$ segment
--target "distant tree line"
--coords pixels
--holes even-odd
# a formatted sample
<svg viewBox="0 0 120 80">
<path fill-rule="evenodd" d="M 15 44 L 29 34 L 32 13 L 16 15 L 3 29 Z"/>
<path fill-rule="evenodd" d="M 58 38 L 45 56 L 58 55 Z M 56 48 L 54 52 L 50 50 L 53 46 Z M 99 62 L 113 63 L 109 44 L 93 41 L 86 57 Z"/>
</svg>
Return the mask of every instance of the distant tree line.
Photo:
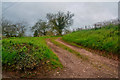
<svg viewBox="0 0 120 80">
<path fill-rule="evenodd" d="M 41 19 L 37 21 L 33 27 L 31 28 L 34 33 L 34 37 L 42 36 L 49 35 L 62 35 L 63 31 L 65 33 L 63 34 L 68 33 L 71 31 L 67 30 L 67 27 L 71 26 L 73 23 L 73 19 L 71 18 L 75 15 L 73 14 L 72 13 L 68 11 L 67 13 L 61 12 L 59 10 L 59 12 L 55 14 L 51 13 L 46 14 L 47 21 L 45 21 L 41 20 Z"/>
<path fill-rule="evenodd" d="M 31 27 L 31 31 L 33 32 L 33 36 L 36 37 L 50 35 L 50 36 L 53 35 L 60 35 L 70 33 L 70 32 L 67 28 L 73 24 L 73 19 L 72 19 L 74 15 L 73 13 L 72 15 L 72 13 L 68 11 L 67 13 L 61 12 L 60 11 L 55 14 L 51 13 L 47 13 L 46 16 L 47 20 L 45 21 L 44 21 L 40 19 L 34 24 L 35 25 Z M 27 28 L 27 23 L 23 22 L 23 21 L 15 23 L 11 22 L 12 21 L 6 20 L 4 17 L 2 20 L 2 35 L 8 37 L 20 37 L 25 36 L 25 33 L 28 27 Z"/>
</svg>

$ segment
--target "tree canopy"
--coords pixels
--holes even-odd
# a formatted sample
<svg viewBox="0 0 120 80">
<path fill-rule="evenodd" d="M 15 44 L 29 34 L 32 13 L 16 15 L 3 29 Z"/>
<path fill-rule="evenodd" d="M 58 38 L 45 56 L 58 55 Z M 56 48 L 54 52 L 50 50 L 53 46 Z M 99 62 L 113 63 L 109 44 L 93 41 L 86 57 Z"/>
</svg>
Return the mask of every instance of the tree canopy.
<svg viewBox="0 0 120 80">
<path fill-rule="evenodd" d="M 36 23 L 32 28 L 32 29 L 34 32 L 34 34 L 38 34 L 38 36 L 41 35 L 46 35 L 48 26 L 47 24 L 48 23 L 44 21 L 40 19 L 40 20 L 36 22 Z"/>
<path fill-rule="evenodd" d="M 50 13 L 46 14 L 48 15 L 46 16 L 50 24 L 51 22 L 52 26 L 52 27 L 58 31 L 59 35 L 62 35 L 62 31 L 63 29 L 72 25 L 73 21 L 72 16 L 73 18 L 74 14 L 70 14 L 72 13 L 68 11 L 66 14 L 64 12 L 60 12 L 60 11 L 56 14 Z"/>
</svg>

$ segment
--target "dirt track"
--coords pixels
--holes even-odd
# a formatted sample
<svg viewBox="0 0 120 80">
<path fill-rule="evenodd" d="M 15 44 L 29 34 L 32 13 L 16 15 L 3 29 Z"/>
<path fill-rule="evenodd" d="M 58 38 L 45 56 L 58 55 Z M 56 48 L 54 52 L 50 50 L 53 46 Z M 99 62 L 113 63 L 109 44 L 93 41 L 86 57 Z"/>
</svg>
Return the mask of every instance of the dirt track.
<svg viewBox="0 0 120 80">
<path fill-rule="evenodd" d="M 62 64 L 63 64 L 64 68 L 62 69 L 60 69 L 54 70 L 48 73 L 45 74 L 47 75 L 42 75 L 42 73 L 38 74 L 35 78 L 118 78 L 118 61 L 114 61 L 114 60 L 103 57 L 85 50 L 69 44 L 61 40 L 61 38 L 57 38 L 59 39 L 56 39 L 56 41 L 67 46 L 83 55 L 86 55 L 87 56 L 89 60 L 87 61 L 81 60 L 83 59 L 79 58 L 75 55 L 74 54 L 67 51 L 59 47 L 54 44 L 48 39 L 46 41 L 48 45 L 52 50 L 58 57 Z M 3 78 L 19 78 L 19 74 L 17 77 L 15 74 L 15 73 L 3 72 Z"/>
<path fill-rule="evenodd" d="M 87 56 L 89 59 L 89 61 L 83 61 L 83 60 L 79 58 L 75 55 L 57 46 L 51 42 L 49 41 L 51 40 L 47 40 L 47 43 L 54 53 L 56 53 L 56 54 L 59 58 L 61 62 L 65 68 L 62 70 L 56 73 L 56 72 L 50 77 L 54 77 L 57 78 L 55 77 L 59 78 L 57 77 L 64 78 L 99 78 L 97 77 L 102 78 L 118 78 L 118 62 L 104 57 L 97 55 L 85 50 L 86 49 L 82 49 L 71 45 L 67 43 L 66 43 L 59 38 L 56 41 L 69 47 L 72 49 L 78 51 L 76 52 L 80 52 L 80 54 L 87 55 Z"/>
</svg>

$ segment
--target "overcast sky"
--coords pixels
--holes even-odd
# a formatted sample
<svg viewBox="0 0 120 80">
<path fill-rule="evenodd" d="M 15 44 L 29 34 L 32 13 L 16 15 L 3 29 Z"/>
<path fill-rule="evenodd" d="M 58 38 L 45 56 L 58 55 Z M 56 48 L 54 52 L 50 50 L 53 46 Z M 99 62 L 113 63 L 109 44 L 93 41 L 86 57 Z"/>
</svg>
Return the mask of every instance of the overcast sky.
<svg viewBox="0 0 120 80">
<path fill-rule="evenodd" d="M 19 20 L 23 21 L 22 20 L 26 21 L 29 25 L 29 26 L 33 26 L 38 19 L 41 19 L 46 20 L 46 13 L 57 13 L 58 11 L 62 11 L 66 12 L 69 11 L 75 15 L 73 18 L 74 20 L 74 24 L 70 27 L 73 29 L 80 27 L 84 27 L 86 25 L 91 25 L 97 22 L 105 21 L 107 20 L 114 19 L 118 17 L 118 3 L 116 2 L 70 2 L 72 3 L 68 2 L 60 2 L 62 3 L 54 2 L 49 3 L 51 2 L 44 3 L 46 2 L 15 2 L 17 3 L 9 2 L 4 2 L 2 5 L 2 14 L 3 14 L 2 16 L 14 22 L 21 21 Z"/>
</svg>

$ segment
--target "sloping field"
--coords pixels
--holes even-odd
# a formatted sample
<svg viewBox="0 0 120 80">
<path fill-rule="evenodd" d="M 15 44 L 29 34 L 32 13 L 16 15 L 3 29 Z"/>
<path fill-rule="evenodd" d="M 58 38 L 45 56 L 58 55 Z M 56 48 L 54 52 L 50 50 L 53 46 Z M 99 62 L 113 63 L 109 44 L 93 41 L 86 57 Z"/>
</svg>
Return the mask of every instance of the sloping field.
<svg viewBox="0 0 120 80">
<path fill-rule="evenodd" d="M 110 24 L 111 25 L 105 26 L 103 27 L 98 29 L 82 30 L 74 32 L 70 34 L 68 34 L 64 36 L 63 35 L 63 40 L 64 40 L 71 43 L 71 42 L 74 43 L 81 45 L 85 47 L 91 48 L 96 50 L 105 51 L 107 53 L 119 54 L 118 52 L 119 48 L 118 43 L 118 35 L 119 37 L 118 25 L 114 25 Z"/>
</svg>

